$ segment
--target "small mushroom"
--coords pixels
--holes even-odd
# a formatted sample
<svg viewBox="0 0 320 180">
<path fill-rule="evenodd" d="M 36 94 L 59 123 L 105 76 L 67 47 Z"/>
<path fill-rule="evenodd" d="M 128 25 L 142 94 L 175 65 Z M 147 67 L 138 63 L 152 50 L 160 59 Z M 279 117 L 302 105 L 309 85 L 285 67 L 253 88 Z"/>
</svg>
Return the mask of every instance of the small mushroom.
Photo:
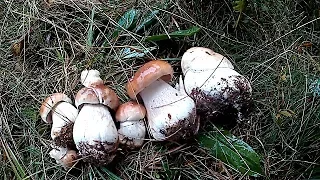
<svg viewBox="0 0 320 180">
<path fill-rule="evenodd" d="M 127 92 L 130 98 L 136 100 L 138 94 L 143 101 L 146 108 L 149 130 L 154 138 L 159 141 L 168 140 L 175 140 L 188 137 L 193 134 L 197 133 L 198 122 L 196 120 L 196 113 L 195 102 L 183 91 L 179 91 L 177 90 L 167 83 L 172 79 L 173 73 L 173 69 L 171 65 L 165 61 L 159 60 L 155 60 L 146 63 L 141 67 L 138 70 L 126 85 Z"/>
<path fill-rule="evenodd" d="M 53 147 L 53 148 L 49 153 L 50 157 L 56 160 L 56 163 L 63 166 L 66 169 L 71 168 L 77 161 L 79 157 L 75 150 L 71 150 L 67 148 L 61 147 Z"/>
<path fill-rule="evenodd" d="M 108 108 L 115 110 L 119 105 L 119 99 L 114 91 L 103 84 L 99 83 L 95 81 L 90 81 L 87 87 L 82 88 L 77 94 L 75 100 L 76 107 L 80 110 L 77 118 L 74 124 L 73 134 L 73 138 L 78 150 L 82 156 L 84 161 L 91 163 L 95 165 L 104 165 L 110 163 L 113 159 L 119 143 L 118 133 L 115 124 Z M 100 78 L 95 78 L 98 80 Z"/>
<path fill-rule="evenodd" d="M 98 70 L 92 69 L 90 70 L 85 70 L 81 72 L 81 76 L 80 79 L 82 80 L 80 80 L 82 84 L 86 87 L 90 87 L 91 86 L 103 84 L 103 80 L 100 77 L 100 72 Z"/>
<path fill-rule="evenodd" d="M 144 106 L 143 105 L 133 101 L 130 101 L 120 105 L 116 113 L 116 120 L 121 123 L 120 124 L 120 128 L 118 131 L 120 143 L 123 144 L 132 149 L 140 147 L 143 145 L 144 140 L 146 132 L 146 128 L 143 120 L 146 114 L 146 110 Z"/>
<path fill-rule="evenodd" d="M 73 127 L 74 122 L 78 114 L 78 109 L 73 106 L 70 98 L 66 95 L 62 93 L 55 93 L 45 99 L 40 108 L 40 115 L 43 121 L 47 123 L 52 123 L 51 136 L 55 144 L 58 146 L 71 148 L 71 149 L 75 147 L 72 135 Z"/>
<path fill-rule="evenodd" d="M 249 81 L 242 75 L 235 71 L 233 65 L 226 57 L 207 48 L 199 47 L 194 47 L 187 50 L 183 55 L 181 62 L 181 66 L 184 77 L 183 84 L 186 93 L 194 99 L 196 103 L 198 113 L 203 115 L 209 119 L 216 113 L 227 114 L 233 113 L 236 119 L 240 121 L 243 117 L 243 114 L 248 114 L 251 101 L 252 88 Z M 177 85 L 177 87 L 181 87 L 181 85 Z"/>
</svg>

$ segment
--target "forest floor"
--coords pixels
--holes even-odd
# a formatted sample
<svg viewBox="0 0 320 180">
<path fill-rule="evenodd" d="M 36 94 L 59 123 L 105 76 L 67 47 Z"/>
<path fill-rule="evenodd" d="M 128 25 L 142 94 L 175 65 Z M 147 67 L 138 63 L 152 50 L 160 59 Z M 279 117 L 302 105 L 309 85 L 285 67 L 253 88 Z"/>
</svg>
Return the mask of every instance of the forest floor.
<svg viewBox="0 0 320 180">
<path fill-rule="evenodd" d="M 248 78 L 253 88 L 252 97 L 254 101 L 254 108 L 249 117 L 229 130 L 234 136 L 248 144 L 261 158 L 262 175 L 256 179 L 295 179 L 320 178 L 320 8 L 320 1 L 306 1 L 262 1 L 258 0 L 246 1 L 192 0 L 188 1 L 150 0 L 145 1 L 53 0 L 1 0 L 0 5 L 0 131 L 0 179 L 242 179 L 252 178 L 248 174 L 244 174 L 199 145 L 196 139 L 186 142 L 157 142 L 147 139 L 142 148 L 130 151 L 119 148 L 117 156 L 111 164 L 101 167 L 86 165 L 78 166 L 70 170 L 66 170 L 57 164 L 49 155 L 51 148 L 50 134 L 51 126 L 40 119 L 39 111 L 42 101 L 52 93 L 61 92 L 72 98 L 82 86 L 79 81 L 81 71 L 88 68 L 99 70 L 103 79 L 107 85 L 116 91 L 122 103 L 129 100 L 125 88 L 128 79 L 144 63 L 152 59 L 164 59 L 171 63 L 175 70 L 172 86 L 177 82 L 177 77 L 181 74 L 180 61 L 182 55 L 188 48 L 196 46 L 207 47 L 227 57 L 234 65 L 238 72 Z M 201 28 L 198 32 L 187 35 L 154 41 L 147 41 L 146 38 L 158 34 L 165 34 L 188 29 L 192 27 Z M 205 126 L 201 124 L 199 133 L 204 133 L 210 130 L 219 131 L 214 124 Z M 137 48 L 142 50 L 139 57 L 131 52 Z M 123 52 L 129 50 L 130 56 L 124 56 Z"/>
</svg>

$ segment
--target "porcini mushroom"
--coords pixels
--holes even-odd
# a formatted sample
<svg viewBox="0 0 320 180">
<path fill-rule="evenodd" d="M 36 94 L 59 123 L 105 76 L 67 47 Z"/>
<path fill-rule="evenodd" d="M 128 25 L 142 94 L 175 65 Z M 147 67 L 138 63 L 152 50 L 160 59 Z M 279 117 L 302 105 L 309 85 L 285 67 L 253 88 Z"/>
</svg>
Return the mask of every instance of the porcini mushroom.
<svg viewBox="0 0 320 180">
<path fill-rule="evenodd" d="M 100 77 L 100 72 L 98 70 L 92 69 L 90 70 L 85 70 L 81 72 L 80 80 L 82 84 L 86 87 L 88 87 L 96 85 L 103 84 L 103 80 Z"/>
<path fill-rule="evenodd" d="M 62 93 L 54 93 L 45 99 L 40 108 L 40 115 L 43 121 L 47 123 L 52 123 L 51 136 L 56 145 L 58 146 L 71 148 L 71 149 L 75 147 L 72 134 L 74 122 L 78 114 L 78 109 L 73 106 L 70 98 L 66 95 Z"/>
<path fill-rule="evenodd" d="M 184 77 L 183 83 L 184 83 L 185 92 L 195 100 L 199 114 L 204 113 L 204 117 L 208 117 L 210 118 L 216 113 L 226 114 L 235 113 L 235 118 L 240 121 L 243 117 L 243 114 L 247 113 L 251 103 L 251 97 L 252 89 L 249 81 L 245 77 L 234 70 L 234 66 L 232 64 L 226 57 L 207 48 L 201 47 L 194 47 L 187 50 L 183 55 L 181 62 L 181 66 Z"/>
<path fill-rule="evenodd" d="M 75 100 L 76 107 L 80 110 L 77 118 L 74 124 L 73 134 L 73 138 L 77 148 L 82 156 L 84 161 L 91 163 L 95 165 L 104 165 L 110 163 L 113 159 L 119 143 L 118 139 L 118 133 L 115 124 L 108 108 L 115 110 L 119 105 L 119 100 L 115 92 L 111 89 L 103 84 L 99 83 L 95 81 L 91 81 L 88 86 L 81 89 L 77 94 Z"/>
<path fill-rule="evenodd" d="M 195 104 L 192 98 L 191 98 L 182 91 L 177 90 L 167 83 L 172 79 L 173 73 L 173 68 L 168 62 L 161 60 L 155 60 L 148 62 L 138 69 L 134 76 L 129 81 L 126 86 L 127 92 L 130 98 L 136 100 L 138 95 L 143 101 L 146 108 L 149 129 L 152 135 L 155 139 L 160 141 L 165 140 L 176 140 L 181 138 L 185 138 L 193 134 L 197 133 L 198 122 L 196 120 L 196 111 Z"/>
<path fill-rule="evenodd" d="M 71 150 L 67 148 L 61 147 L 57 147 L 53 146 L 53 148 L 49 153 L 50 157 L 56 160 L 56 163 L 63 166 L 66 169 L 70 168 L 76 163 L 79 156 L 78 155 L 75 150 Z"/>
<path fill-rule="evenodd" d="M 140 147 L 143 145 L 144 140 L 146 133 L 146 128 L 143 120 L 146 114 L 146 110 L 144 106 L 143 105 L 133 101 L 130 101 L 123 104 L 121 104 L 117 110 L 116 115 L 116 120 L 121 123 L 120 124 L 120 128 L 118 131 L 120 143 L 123 144 L 132 149 Z"/>
</svg>

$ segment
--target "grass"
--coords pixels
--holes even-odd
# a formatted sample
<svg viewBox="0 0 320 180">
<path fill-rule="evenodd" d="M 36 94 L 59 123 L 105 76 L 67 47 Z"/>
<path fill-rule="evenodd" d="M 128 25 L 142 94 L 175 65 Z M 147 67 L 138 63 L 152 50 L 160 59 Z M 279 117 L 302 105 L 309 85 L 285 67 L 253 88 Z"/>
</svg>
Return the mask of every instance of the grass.
<svg viewBox="0 0 320 180">
<path fill-rule="evenodd" d="M 311 91 L 309 87 L 313 81 L 320 78 L 320 26 L 319 1 L 262 1 L 254 0 L 249 2 L 235 28 L 240 13 L 234 11 L 230 1 L 202 1 L 198 0 L 184 1 L 107 1 L 103 4 L 93 0 L 92 3 L 77 0 L 55 1 L 50 6 L 43 1 L 28 0 L 24 1 L 5 0 L 0 2 L 0 115 L 1 122 L 0 141 L 0 179 L 107 179 L 113 177 L 128 179 L 250 179 L 241 175 L 199 147 L 196 142 L 159 143 L 148 140 L 141 149 L 130 151 L 120 150 L 114 162 L 106 167 L 83 166 L 69 171 L 64 170 L 49 157 L 50 145 L 50 126 L 41 121 L 38 111 L 42 101 L 51 93 L 62 92 L 72 98 L 81 87 L 79 80 L 81 71 L 86 68 L 95 68 L 99 70 L 107 84 L 116 91 L 123 103 L 128 100 L 124 85 L 142 63 L 151 58 L 179 58 L 187 48 L 194 46 L 208 47 L 227 56 L 234 64 L 238 72 L 248 77 L 252 83 L 255 108 L 250 117 L 230 131 L 249 144 L 262 156 L 264 164 L 265 179 L 298 179 L 315 178 L 320 176 L 320 135 L 319 131 L 320 113 L 319 96 Z M 119 32 L 120 38 L 110 38 L 109 34 L 114 31 L 119 17 L 130 8 L 136 8 L 145 14 L 155 7 L 159 10 L 155 24 L 146 31 L 138 33 L 128 30 Z M 160 42 L 156 44 L 142 41 L 144 37 L 153 34 L 161 34 L 187 28 L 194 25 L 201 27 L 201 31 L 195 35 L 177 40 Z M 120 49 L 127 46 L 158 47 L 146 58 L 121 59 Z M 20 42 L 22 50 L 16 57 L 11 51 L 13 44 Z M 176 77 L 181 73 L 178 61 L 170 61 L 174 67 Z M 201 132 L 206 131 L 209 127 L 201 126 Z"/>
</svg>

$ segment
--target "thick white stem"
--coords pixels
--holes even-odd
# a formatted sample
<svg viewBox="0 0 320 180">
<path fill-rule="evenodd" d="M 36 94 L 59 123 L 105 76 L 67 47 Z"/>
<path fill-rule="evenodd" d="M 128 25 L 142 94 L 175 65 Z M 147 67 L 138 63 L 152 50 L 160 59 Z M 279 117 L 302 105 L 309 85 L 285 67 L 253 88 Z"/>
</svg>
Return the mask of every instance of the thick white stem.
<svg viewBox="0 0 320 180">
<path fill-rule="evenodd" d="M 227 99 L 232 95 L 229 90 L 229 89 L 236 92 L 240 92 L 239 85 L 239 77 L 244 77 L 234 70 L 229 68 L 218 68 L 214 70 L 205 70 L 201 71 L 197 70 L 192 70 L 188 71 L 185 75 L 184 82 L 184 86 L 187 94 L 191 95 L 195 89 L 199 89 L 203 93 L 213 97 L 217 97 Z M 247 82 L 241 82 L 245 85 L 242 86 L 248 86 L 248 91 L 251 92 L 251 85 Z"/>
<path fill-rule="evenodd" d="M 189 126 L 193 124 L 195 120 L 195 104 L 193 100 L 188 96 L 182 93 L 171 86 L 165 82 L 161 80 L 156 80 L 142 91 L 140 93 L 141 98 L 142 98 L 147 111 L 147 115 L 149 127 L 152 134 L 155 139 L 160 140 L 164 140 L 173 136 L 180 131 L 184 130 Z"/>
<path fill-rule="evenodd" d="M 119 135 L 119 139 L 122 144 L 125 144 L 131 148 L 139 147 L 143 145 L 144 140 L 146 132 L 146 129 L 143 120 L 130 120 L 132 121 L 128 121 L 122 122 L 120 124 L 120 128 L 118 131 Z"/>
<path fill-rule="evenodd" d="M 184 86 L 187 94 L 189 94 L 197 103 L 197 108 L 198 112 L 204 112 L 212 115 L 217 112 L 223 113 L 227 107 L 232 106 L 238 111 L 238 119 L 242 119 L 242 112 L 247 110 L 244 108 L 248 108 L 252 91 L 251 85 L 247 79 L 236 71 L 230 68 L 218 68 L 214 70 L 190 70 L 185 74 L 184 81 Z"/>
<path fill-rule="evenodd" d="M 109 111 L 107 107 L 101 104 L 84 104 L 80 111 L 78 116 L 75 122 L 73 130 L 73 138 L 78 150 L 82 156 L 84 161 L 97 165 L 103 165 L 107 164 L 111 162 L 115 156 L 115 152 L 118 146 L 118 133 L 115 124 Z"/>
<path fill-rule="evenodd" d="M 75 120 L 78 114 L 78 110 L 71 104 L 67 102 L 60 102 L 52 111 L 52 119 L 53 123 L 52 126 L 51 135 L 52 139 L 53 139 L 59 135 L 60 135 L 61 128 L 70 123 L 73 123 Z"/>
</svg>

